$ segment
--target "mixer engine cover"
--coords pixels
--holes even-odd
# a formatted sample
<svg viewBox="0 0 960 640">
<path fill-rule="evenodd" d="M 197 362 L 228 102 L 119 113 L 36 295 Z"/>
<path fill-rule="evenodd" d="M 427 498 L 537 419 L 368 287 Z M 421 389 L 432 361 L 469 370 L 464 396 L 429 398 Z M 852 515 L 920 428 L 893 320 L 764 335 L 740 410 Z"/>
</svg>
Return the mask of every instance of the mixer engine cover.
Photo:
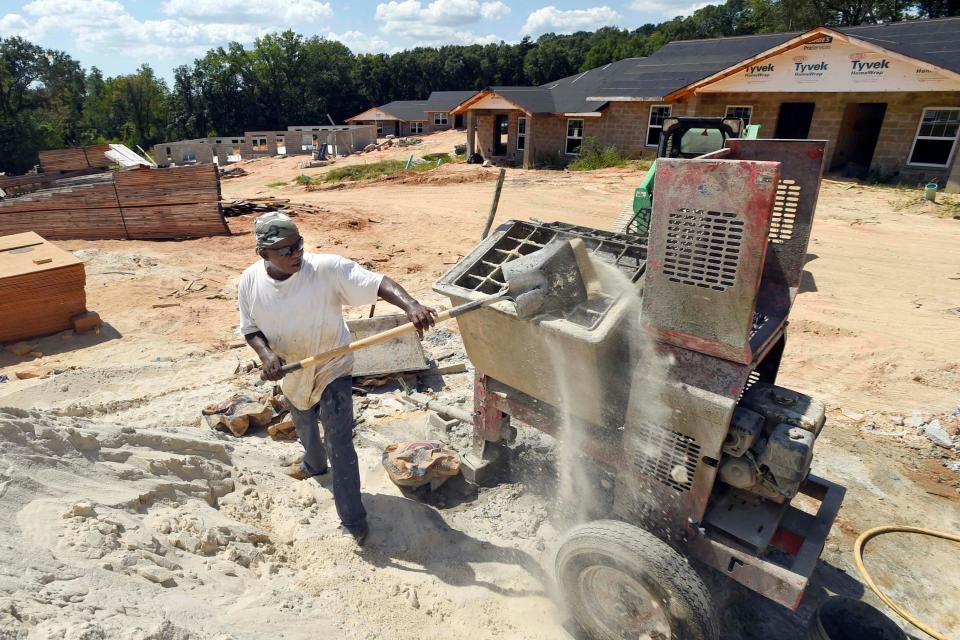
<svg viewBox="0 0 960 640">
<path fill-rule="evenodd" d="M 757 382 L 745 394 L 734 414 L 724 446 L 724 454 L 719 473 L 720 480 L 739 489 L 749 491 L 779 503 L 793 498 L 809 472 L 812 461 L 814 443 L 825 421 L 825 406 L 810 397 L 785 388 Z"/>
</svg>

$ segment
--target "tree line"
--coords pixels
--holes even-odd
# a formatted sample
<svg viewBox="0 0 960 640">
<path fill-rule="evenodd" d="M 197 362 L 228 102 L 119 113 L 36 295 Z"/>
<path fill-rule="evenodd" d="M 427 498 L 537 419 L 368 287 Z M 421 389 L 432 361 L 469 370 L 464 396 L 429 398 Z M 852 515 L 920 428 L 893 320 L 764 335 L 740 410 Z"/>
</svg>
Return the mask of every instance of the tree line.
<svg viewBox="0 0 960 640">
<path fill-rule="evenodd" d="M 107 142 L 122 142 L 147 148 L 160 141 L 234 134 L 256 129 L 284 129 L 287 125 L 324 123 L 328 114 L 338 122 L 365 109 L 394 100 L 425 98 L 432 90 L 475 90 L 498 85 L 538 85 L 623 58 L 649 55 L 670 41 L 810 29 L 818 25 L 841 26 L 960 15 L 960 0 L 727 0 L 724 4 L 705 6 L 691 15 L 630 30 L 611 27 L 568 35 L 546 34 L 534 40 L 527 36 L 518 43 L 421 47 L 392 54 L 354 54 L 340 42 L 287 32 L 265 35 L 248 48 L 238 43 L 212 49 L 191 64 L 177 67 L 170 85 L 145 63 L 133 73 L 106 78 L 96 67 L 86 71 L 66 53 L 44 48 L 18 37 L 0 39 L 0 172 L 21 173 L 36 165 L 38 150 Z"/>
</svg>

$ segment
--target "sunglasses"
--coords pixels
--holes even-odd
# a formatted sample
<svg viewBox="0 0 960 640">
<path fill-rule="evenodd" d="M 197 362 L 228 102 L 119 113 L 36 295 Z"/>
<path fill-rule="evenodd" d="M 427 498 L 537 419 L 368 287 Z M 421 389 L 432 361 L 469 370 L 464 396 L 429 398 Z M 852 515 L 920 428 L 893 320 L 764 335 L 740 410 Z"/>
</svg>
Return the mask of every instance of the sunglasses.
<svg viewBox="0 0 960 640">
<path fill-rule="evenodd" d="M 278 256 L 284 257 L 288 257 L 302 250 L 304 245 L 304 241 L 302 237 L 297 240 L 297 242 L 292 245 L 280 248 L 274 250 Z"/>
</svg>

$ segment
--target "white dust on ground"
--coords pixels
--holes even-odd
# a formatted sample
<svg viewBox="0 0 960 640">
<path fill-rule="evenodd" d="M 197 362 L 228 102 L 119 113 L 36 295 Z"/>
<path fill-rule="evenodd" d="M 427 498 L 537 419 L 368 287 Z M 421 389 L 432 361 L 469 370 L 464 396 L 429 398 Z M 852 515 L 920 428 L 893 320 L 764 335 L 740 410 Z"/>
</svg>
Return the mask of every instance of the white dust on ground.
<svg viewBox="0 0 960 640">
<path fill-rule="evenodd" d="M 201 406 L 252 384 L 229 376 L 236 356 L 222 353 L 218 359 L 189 358 L 177 363 L 155 362 L 137 368 L 68 371 L 0 399 L 0 418 L 0 638 L 165 640 L 339 637 L 417 639 L 424 634 L 541 639 L 564 637 L 561 616 L 547 596 L 546 541 L 554 536 L 543 501 L 520 484 L 505 484 L 482 492 L 478 500 L 439 509 L 403 497 L 383 473 L 378 450 L 359 448 L 365 504 L 370 515 L 371 535 L 362 552 L 340 532 L 328 481 L 295 482 L 283 475 L 283 468 L 300 450 L 298 443 L 270 441 L 260 433 L 241 439 L 190 425 Z"/>
</svg>

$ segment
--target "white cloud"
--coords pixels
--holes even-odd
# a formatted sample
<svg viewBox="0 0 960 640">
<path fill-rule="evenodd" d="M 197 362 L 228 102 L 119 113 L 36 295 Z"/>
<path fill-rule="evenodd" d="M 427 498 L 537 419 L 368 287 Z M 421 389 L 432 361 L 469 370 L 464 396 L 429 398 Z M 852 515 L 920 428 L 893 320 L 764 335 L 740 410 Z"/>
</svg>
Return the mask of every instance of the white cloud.
<svg viewBox="0 0 960 640">
<path fill-rule="evenodd" d="M 8 36 L 25 34 L 29 30 L 29 25 L 25 19 L 19 14 L 7 14 L 0 17 L 0 36 L 4 37 Z"/>
<path fill-rule="evenodd" d="M 385 40 L 375 35 L 367 35 L 359 31 L 347 31 L 341 34 L 330 32 L 326 36 L 328 40 L 335 40 L 340 42 L 347 46 L 354 53 L 373 53 L 386 52 L 389 48 L 389 43 Z"/>
<path fill-rule="evenodd" d="M 716 2 L 697 2 L 691 3 L 690 0 L 632 0 L 630 7 L 632 10 L 652 17 L 661 18 L 685 17 L 692 14 L 697 10 Z"/>
<path fill-rule="evenodd" d="M 69 36 L 81 51 L 124 54 L 141 59 L 169 59 L 184 55 L 201 55 L 209 49 L 232 41 L 249 42 L 269 32 L 289 28 L 291 22 L 323 22 L 332 15 L 331 5 L 313 0 L 259 0 L 255 3 L 238 0 L 222 0 L 216 6 L 208 0 L 168 0 L 162 8 L 169 17 L 161 20 L 139 20 L 126 11 L 122 4 L 113 0 L 31 0 L 22 9 L 22 15 L 9 14 L 0 18 L 0 33 L 10 28 L 25 37 L 38 42 L 57 36 Z M 229 15 L 217 13 L 219 7 L 227 7 Z"/>
<path fill-rule="evenodd" d="M 389 2 L 377 4 L 374 18 L 381 23 L 381 32 L 412 39 L 422 43 L 453 42 L 466 44 L 496 42 L 501 39 L 493 35 L 477 35 L 462 27 L 486 20 L 499 20 L 510 13 L 510 8 L 499 0 L 486 1 L 478 0 L 434 0 L 425 6 L 418 0 L 390 0 Z"/>
<path fill-rule="evenodd" d="M 493 34 L 483 35 L 476 34 L 468 31 L 453 31 L 445 29 L 441 29 L 425 34 L 421 34 L 420 39 L 414 41 L 409 45 L 412 47 L 435 47 L 444 44 L 456 44 L 467 45 L 478 44 L 482 45 L 491 44 L 495 44 L 505 40 L 504 38 Z"/>
<path fill-rule="evenodd" d="M 249 0 L 165 0 L 162 7 L 165 14 L 188 20 L 215 21 L 232 24 L 254 22 L 261 23 L 266 22 L 272 25 L 297 26 L 293 23 L 310 23 L 329 19 L 334 15 L 330 3 L 316 0 L 257 0 L 253 3 Z"/>
<path fill-rule="evenodd" d="M 522 29 L 522 33 L 533 36 L 549 32 L 560 33 L 570 33 L 582 30 L 591 31 L 604 26 L 614 25 L 622 17 L 617 12 L 607 6 L 595 7 L 585 9 L 561 10 L 552 5 L 540 8 L 530 13 Z"/>
</svg>

